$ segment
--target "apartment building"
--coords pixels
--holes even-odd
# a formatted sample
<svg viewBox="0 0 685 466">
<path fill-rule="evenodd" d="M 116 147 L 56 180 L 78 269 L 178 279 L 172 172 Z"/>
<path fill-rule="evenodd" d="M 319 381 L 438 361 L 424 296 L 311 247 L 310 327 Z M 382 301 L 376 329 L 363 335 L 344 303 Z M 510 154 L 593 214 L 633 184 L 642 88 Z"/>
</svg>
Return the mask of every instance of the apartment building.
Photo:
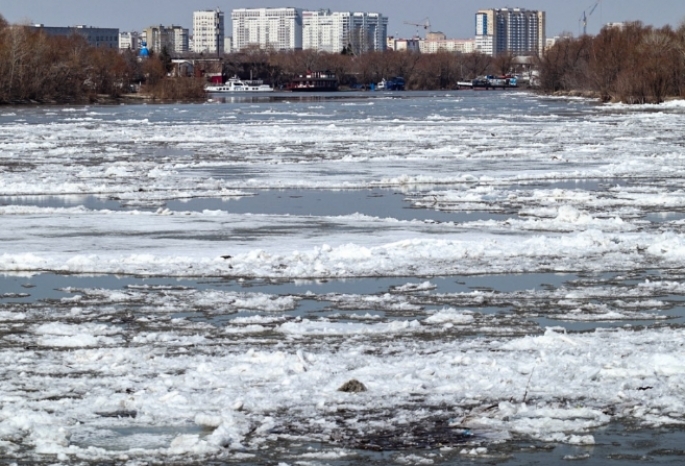
<svg viewBox="0 0 685 466">
<path fill-rule="evenodd" d="M 486 9 L 477 11 L 475 19 L 476 27 L 475 49 L 482 53 L 493 56 L 503 53 L 511 53 L 515 55 L 542 55 L 545 49 L 546 41 L 545 33 L 546 27 L 546 16 L 544 11 L 532 10 L 517 8 L 506 8 L 502 9 Z"/>
<path fill-rule="evenodd" d="M 233 51 L 240 51 L 252 46 L 264 49 L 283 50 L 297 50 L 303 48 L 303 10 L 298 8 L 286 7 L 282 8 L 250 8 L 234 9 L 231 15 L 233 26 Z"/>
<path fill-rule="evenodd" d="M 333 12 L 323 9 L 316 11 L 303 11 L 303 49 L 311 49 L 319 51 L 333 53 L 342 51 L 347 45 L 348 41 L 350 18 L 350 14 L 343 12 Z"/>
<path fill-rule="evenodd" d="M 120 32 L 119 37 L 119 50 L 137 50 L 140 46 L 140 38 L 138 32 Z"/>
<path fill-rule="evenodd" d="M 47 27 L 42 24 L 37 24 L 29 26 L 40 30 L 49 36 L 62 36 L 79 35 L 85 38 L 89 45 L 96 47 L 110 48 L 119 49 L 119 29 L 115 28 L 100 28 L 81 25 L 66 27 Z"/>
<path fill-rule="evenodd" d="M 379 13 L 368 13 L 356 12 L 351 15 L 350 30 L 348 41 L 348 46 L 351 46 L 353 53 L 360 54 L 370 51 L 381 51 L 386 50 L 387 44 L 387 36 L 388 18 Z"/>
<path fill-rule="evenodd" d="M 217 54 L 224 50 L 225 33 L 224 22 L 224 13 L 219 9 L 214 10 L 206 10 L 194 11 L 193 16 L 193 52 L 200 53 Z"/>
<path fill-rule="evenodd" d="M 419 43 L 419 49 L 421 53 L 428 54 L 432 54 L 440 52 L 460 53 L 464 54 L 469 53 L 473 53 L 475 50 L 475 41 L 467 39 L 445 39 L 443 40 L 421 40 Z"/>
<path fill-rule="evenodd" d="M 375 50 L 385 50 L 387 46 L 387 28 L 388 18 L 379 13 L 347 12 L 333 12 L 323 9 L 316 11 L 303 11 L 303 48 L 332 53 L 337 53 L 345 49 L 357 54 Z"/>
<path fill-rule="evenodd" d="M 147 42 L 148 49 L 157 52 L 161 52 L 165 47 L 169 53 L 185 53 L 189 51 L 189 30 L 176 25 L 168 26 L 158 25 L 160 26 L 150 26 L 144 30 L 144 37 Z"/>
<path fill-rule="evenodd" d="M 387 43 L 387 49 L 400 52 L 420 52 L 420 46 L 421 38 L 415 37 L 410 39 L 396 38 L 393 36 L 388 36 Z"/>
<path fill-rule="evenodd" d="M 472 53 L 475 49 L 475 40 L 471 39 L 448 39 L 444 33 L 440 32 L 428 32 L 424 40 L 420 40 L 419 45 L 420 52 L 429 54 L 441 52 L 464 53 Z"/>
</svg>

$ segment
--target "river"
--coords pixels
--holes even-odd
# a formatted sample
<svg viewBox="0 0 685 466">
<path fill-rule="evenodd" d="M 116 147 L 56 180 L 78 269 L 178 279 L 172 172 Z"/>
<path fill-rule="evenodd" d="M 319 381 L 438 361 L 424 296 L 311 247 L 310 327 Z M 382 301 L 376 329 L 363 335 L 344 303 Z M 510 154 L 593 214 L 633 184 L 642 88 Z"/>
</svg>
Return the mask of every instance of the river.
<svg viewBox="0 0 685 466">
<path fill-rule="evenodd" d="M 544 98 L 525 92 L 462 91 L 213 97 L 203 104 L 0 107 L 0 464 L 360 464 L 526 464 L 581 460 L 586 464 L 678 463 L 683 457 L 685 324 L 685 146 L 682 101 L 655 106 L 601 105 L 588 100 Z"/>
</svg>

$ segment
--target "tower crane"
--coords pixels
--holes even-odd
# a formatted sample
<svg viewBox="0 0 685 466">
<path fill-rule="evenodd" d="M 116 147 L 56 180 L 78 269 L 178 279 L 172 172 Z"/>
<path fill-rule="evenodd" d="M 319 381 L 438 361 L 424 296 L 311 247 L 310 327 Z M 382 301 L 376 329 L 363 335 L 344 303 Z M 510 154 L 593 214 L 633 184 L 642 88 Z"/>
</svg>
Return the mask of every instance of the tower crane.
<svg viewBox="0 0 685 466">
<path fill-rule="evenodd" d="M 588 20 L 592 15 L 595 11 L 601 2 L 603 0 L 598 0 L 591 6 L 593 7 L 589 8 L 589 12 L 588 13 L 586 9 L 583 13 L 581 20 L 583 27 L 583 35 L 587 35 L 587 24 Z"/>
<path fill-rule="evenodd" d="M 421 27 L 427 32 L 430 30 L 431 26 L 430 21 L 428 17 L 427 17 L 420 23 L 413 23 L 415 22 L 404 21 L 404 24 L 415 26 L 417 27 L 417 36 L 418 34 L 418 28 Z"/>
</svg>

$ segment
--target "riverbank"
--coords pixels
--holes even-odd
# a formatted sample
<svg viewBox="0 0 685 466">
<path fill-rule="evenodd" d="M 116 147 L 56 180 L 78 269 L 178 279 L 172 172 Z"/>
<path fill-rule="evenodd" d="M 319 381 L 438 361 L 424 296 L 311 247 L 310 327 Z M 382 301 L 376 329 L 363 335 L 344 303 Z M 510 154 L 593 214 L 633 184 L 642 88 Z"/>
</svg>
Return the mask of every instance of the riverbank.
<svg viewBox="0 0 685 466">
<path fill-rule="evenodd" d="M 632 101 L 626 102 L 622 99 L 618 97 L 607 97 L 596 91 L 590 90 L 560 90 L 552 92 L 540 92 L 538 89 L 537 94 L 543 96 L 547 96 L 567 98 L 578 98 L 594 100 L 603 103 L 610 103 L 614 104 L 623 103 L 631 105 L 641 105 L 648 104 L 659 105 L 664 103 L 685 100 L 682 96 L 665 96 L 657 102 L 657 99 L 653 98 L 645 98 L 638 101 Z"/>
<path fill-rule="evenodd" d="M 619 102 L 629 104 L 657 104 L 674 97 L 683 97 L 685 88 L 685 63 L 681 53 L 685 48 L 685 24 L 677 30 L 667 27 L 657 29 L 638 22 L 624 24 L 620 27 L 604 27 L 597 36 L 566 37 L 557 41 L 539 61 L 539 86 L 541 92 L 550 95 L 561 93 L 565 95 L 589 95 L 605 102 Z"/>
</svg>

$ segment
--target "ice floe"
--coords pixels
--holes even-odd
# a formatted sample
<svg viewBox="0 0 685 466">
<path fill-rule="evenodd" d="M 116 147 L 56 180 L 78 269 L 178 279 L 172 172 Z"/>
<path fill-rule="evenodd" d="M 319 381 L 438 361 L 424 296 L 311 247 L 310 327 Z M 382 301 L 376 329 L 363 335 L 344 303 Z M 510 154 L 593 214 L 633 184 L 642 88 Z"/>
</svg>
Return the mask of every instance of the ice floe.
<svg viewBox="0 0 685 466">
<path fill-rule="evenodd" d="M 273 444 L 329 445 L 325 450 L 282 451 L 282 463 L 353 461 L 355 448 L 390 450 L 397 464 L 439 464 L 439 449 L 477 460 L 493 458 L 493 444 L 519 439 L 583 447 L 597 444 L 597 430 L 619 420 L 653 427 L 685 424 L 682 310 L 685 207 L 681 101 L 657 107 L 598 106 L 584 100 L 543 99 L 527 93 L 443 94 L 399 99 L 243 102 L 210 105 L 85 107 L 11 109 L 0 114 L 0 271 L 9 290 L 0 290 L 0 450 L 7 461 L 151 463 L 231 460 L 257 464 Z M 240 199 L 264 189 L 382 189 L 401 192 L 408 210 L 432 211 L 456 217 L 396 218 L 381 209 L 370 214 L 349 202 L 339 215 L 303 212 L 236 212 L 225 206 L 185 208 L 167 205 L 173 200 Z M 79 282 L 81 274 L 129 277 L 130 284 L 108 288 Z M 48 272 L 74 278 L 68 287 L 33 286 L 30 280 Z M 529 287 L 513 284 L 515 274 L 546 275 Z M 338 389 L 354 379 L 367 389 L 353 394 Z M 371 281 L 380 277 L 398 277 L 382 286 Z M 483 219 L 455 216 L 467 212 L 483 213 Z M 149 277 L 167 277 L 170 282 L 150 284 Z M 465 277 L 490 277 L 472 285 Z M 346 287 L 344 280 L 367 278 Z"/>
</svg>

